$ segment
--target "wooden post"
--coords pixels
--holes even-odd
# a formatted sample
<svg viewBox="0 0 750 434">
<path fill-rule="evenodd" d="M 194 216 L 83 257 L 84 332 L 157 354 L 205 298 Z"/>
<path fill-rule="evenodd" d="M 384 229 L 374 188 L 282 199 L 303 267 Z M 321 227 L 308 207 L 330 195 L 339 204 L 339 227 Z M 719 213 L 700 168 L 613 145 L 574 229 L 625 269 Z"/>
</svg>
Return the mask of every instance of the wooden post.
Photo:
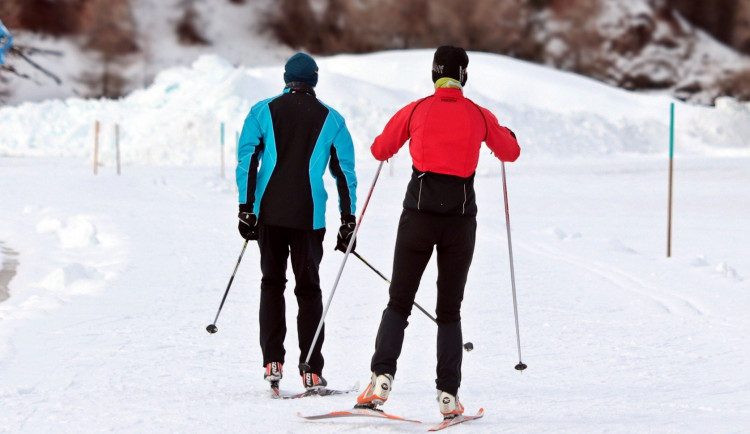
<svg viewBox="0 0 750 434">
<path fill-rule="evenodd" d="M 119 135 L 119 124 L 115 124 L 115 141 L 116 153 L 116 157 L 117 175 L 121 175 L 120 164 L 120 156 Z"/>
<path fill-rule="evenodd" d="M 225 166 L 224 151 L 225 139 L 224 141 L 225 133 L 225 126 L 224 122 L 221 122 L 220 134 L 221 152 L 221 177 L 224 178 L 225 176 Z"/>
<path fill-rule="evenodd" d="M 674 144 L 674 103 L 671 103 L 670 110 L 670 141 L 669 164 L 669 170 L 668 215 L 667 244 L 667 258 L 671 257 L 671 246 L 672 224 L 672 212 L 673 190 L 673 166 Z"/>
<path fill-rule="evenodd" d="M 98 172 L 98 157 L 99 141 L 99 137 L 100 123 L 97 119 L 95 122 L 94 143 L 94 151 L 93 172 L 96 176 Z"/>
</svg>

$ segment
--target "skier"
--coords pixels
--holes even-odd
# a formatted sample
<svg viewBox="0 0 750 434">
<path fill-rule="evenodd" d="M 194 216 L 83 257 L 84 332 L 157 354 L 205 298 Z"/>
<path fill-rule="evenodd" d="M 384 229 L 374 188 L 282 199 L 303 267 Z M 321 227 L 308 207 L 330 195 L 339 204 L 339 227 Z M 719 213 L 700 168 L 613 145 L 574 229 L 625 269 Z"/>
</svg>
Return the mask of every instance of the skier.
<svg viewBox="0 0 750 434">
<path fill-rule="evenodd" d="M 318 80 L 318 66 L 311 56 L 298 52 L 286 61 L 284 76 L 285 86 L 282 94 L 259 102 L 252 107 L 244 122 L 238 146 L 238 160 L 236 178 L 239 194 L 239 232 L 244 239 L 258 241 L 262 274 L 259 315 L 260 329 L 260 342 L 265 370 L 264 378 L 277 390 L 285 359 L 284 343 L 286 328 L 284 291 L 286 283 L 287 258 L 291 255 L 291 263 L 296 285 L 294 291 L 298 305 L 297 330 L 299 339 L 300 363 L 304 362 L 322 314 L 322 298 L 319 277 L 319 266 L 322 258 L 327 194 L 323 182 L 323 175 L 327 165 L 338 189 L 341 223 L 337 238 L 337 249 L 345 251 L 355 226 L 356 186 L 354 147 L 351 136 L 341 115 L 317 99 L 314 89 Z M 322 328 L 309 362 L 310 372 L 300 372 L 305 389 L 318 389 L 328 384 L 322 375 L 324 361 L 321 351 L 324 336 Z"/>
<path fill-rule="evenodd" d="M 438 269 L 436 318 L 438 324 L 436 385 L 440 410 L 446 420 L 461 414 L 465 411 L 457 396 L 461 380 L 462 338 L 460 310 L 469 268 L 472 260 L 475 243 L 477 209 L 473 184 L 481 142 L 485 143 L 500 161 L 514 162 L 521 152 L 514 133 L 509 129 L 499 125 L 495 115 L 462 95 L 467 78 L 468 56 L 463 48 L 441 45 L 434 54 L 431 76 L 436 88 L 433 95 L 414 101 L 397 112 L 371 146 L 372 155 L 382 162 L 394 156 L 408 139 L 414 169 L 405 196 L 396 239 L 389 301 L 383 313 L 375 342 L 375 351 L 371 361 L 371 382 L 357 399 L 359 407 L 372 408 L 385 402 L 391 390 L 404 338 L 404 333 L 422 274 L 436 247 Z"/>
<path fill-rule="evenodd" d="M 0 71 L 7 71 L 19 77 L 32 80 L 34 79 L 27 74 L 18 71 L 14 66 L 7 64 L 5 60 L 7 55 L 14 55 L 20 57 L 30 65 L 55 81 L 59 86 L 62 82 L 59 77 L 37 63 L 30 59 L 29 55 L 36 53 L 40 53 L 61 56 L 61 52 L 52 50 L 40 49 L 28 46 L 18 46 L 13 43 L 13 36 L 0 20 Z"/>
<path fill-rule="evenodd" d="M 0 19 L 0 65 L 3 65 L 6 53 L 11 48 L 13 39 L 12 35 L 10 33 Z"/>
</svg>

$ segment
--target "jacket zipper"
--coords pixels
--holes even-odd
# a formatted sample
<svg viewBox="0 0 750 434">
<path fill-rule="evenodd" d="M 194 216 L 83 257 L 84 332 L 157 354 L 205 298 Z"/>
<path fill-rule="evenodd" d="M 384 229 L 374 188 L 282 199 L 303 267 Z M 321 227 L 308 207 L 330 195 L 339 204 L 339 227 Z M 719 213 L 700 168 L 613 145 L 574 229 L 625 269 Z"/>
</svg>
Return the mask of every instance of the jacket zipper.
<svg viewBox="0 0 750 434">
<path fill-rule="evenodd" d="M 417 209 L 420 210 L 421 196 L 423 179 L 421 178 L 424 174 L 421 176 L 420 177 L 420 186 L 418 196 L 418 200 Z"/>
<path fill-rule="evenodd" d="M 465 207 L 467 199 L 466 190 L 466 184 L 464 184 L 463 187 L 464 196 L 464 200 L 462 206 L 462 215 L 465 214 Z"/>
</svg>

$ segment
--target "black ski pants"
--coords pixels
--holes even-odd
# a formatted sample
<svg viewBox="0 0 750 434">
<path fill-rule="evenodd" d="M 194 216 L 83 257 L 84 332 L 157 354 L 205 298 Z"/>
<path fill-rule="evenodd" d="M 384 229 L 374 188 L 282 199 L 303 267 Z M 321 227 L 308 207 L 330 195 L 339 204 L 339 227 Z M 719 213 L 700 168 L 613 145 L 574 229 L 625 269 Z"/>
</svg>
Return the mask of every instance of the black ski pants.
<svg viewBox="0 0 750 434">
<path fill-rule="evenodd" d="M 437 265 L 438 269 L 436 319 L 438 323 L 436 385 L 437 389 L 456 395 L 461 381 L 462 348 L 463 344 L 460 311 L 466 282 L 475 246 L 476 216 L 469 216 L 427 213 L 404 208 L 400 219 L 395 247 L 393 271 L 389 302 L 382 316 L 376 340 L 375 351 L 371 363 L 371 370 L 379 375 L 387 373 L 395 376 L 398 358 L 402 349 L 405 331 L 422 275 L 435 248 L 437 252 Z"/>
<path fill-rule="evenodd" d="M 296 285 L 294 291 L 298 304 L 297 327 L 300 354 L 299 363 L 305 362 L 308 353 L 323 311 L 319 274 L 319 267 L 323 254 L 323 241 L 326 229 L 306 230 L 259 224 L 259 236 L 258 241 L 262 274 L 259 315 L 260 331 L 260 344 L 263 355 L 263 364 L 285 361 L 284 339 L 286 334 L 285 301 L 284 292 L 287 280 L 286 275 L 287 262 L 290 255 Z M 324 328 L 323 326 L 309 361 L 310 372 L 321 375 L 324 362 L 321 350 L 324 339 Z"/>
</svg>

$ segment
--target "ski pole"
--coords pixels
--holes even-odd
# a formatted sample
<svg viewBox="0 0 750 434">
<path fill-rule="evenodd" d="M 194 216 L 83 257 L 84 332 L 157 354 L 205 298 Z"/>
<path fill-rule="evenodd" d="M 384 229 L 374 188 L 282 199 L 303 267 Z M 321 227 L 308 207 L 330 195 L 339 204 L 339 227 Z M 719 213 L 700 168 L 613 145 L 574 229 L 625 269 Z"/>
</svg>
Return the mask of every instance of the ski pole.
<svg viewBox="0 0 750 434">
<path fill-rule="evenodd" d="M 378 167 L 373 181 L 367 197 L 356 225 L 350 239 L 343 259 L 332 289 L 323 312 L 308 352 L 304 363 L 300 363 L 298 367 L 304 374 L 310 370 L 309 361 L 319 336 L 326 316 L 334 295 L 345 265 L 348 257 L 352 251 L 356 238 L 359 229 L 364 215 L 376 184 L 384 162 L 382 160 Z"/>
<path fill-rule="evenodd" d="M 518 349 L 519 362 L 515 367 L 516 370 L 522 371 L 527 368 L 527 365 L 522 362 L 521 351 L 519 325 L 516 293 L 514 272 L 512 248 L 511 238 L 510 223 L 507 188 L 506 177 L 504 162 L 502 162 L 502 175 L 504 199 L 507 234 L 509 253 L 510 272 L 511 276 L 513 302 Z"/>
<path fill-rule="evenodd" d="M 218 330 L 215 324 L 216 324 L 218 318 L 228 294 L 230 288 L 243 256 L 249 240 L 245 240 L 243 247 L 238 259 L 237 263 L 231 276 L 224 294 L 222 299 L 217 313 L 214 322 L 206 327 L 207 332 L 214 335 Z"/>
<path fill-rule="evenodd" d="M 351 253 L 362 261 L 368 267 L 377 274 L 386 282 L 390 285 L 391 281 L 385 277 L 382 273 L 375 268 L 355 251 Z M 436 318 L 434 317 L 428 312 L 423 308 L 415 301 L 413 304 L 422 312 L 436 324 L 438 324 Z M 468 353 L 474 349 L 472 342 L 467 342 L 464 344 L 464 348 Z"/>
<path fill-rule="evenodd" d="M 59 86 L 63 83 L 59 77 L 32 60 L 27 56 L 21 50 L 16 47 L 11 47 L 10 52 L 17 55 L 23 59 L 27 62 L 32 66 L 47 76 L 54 80 Z"/>
</svg>

